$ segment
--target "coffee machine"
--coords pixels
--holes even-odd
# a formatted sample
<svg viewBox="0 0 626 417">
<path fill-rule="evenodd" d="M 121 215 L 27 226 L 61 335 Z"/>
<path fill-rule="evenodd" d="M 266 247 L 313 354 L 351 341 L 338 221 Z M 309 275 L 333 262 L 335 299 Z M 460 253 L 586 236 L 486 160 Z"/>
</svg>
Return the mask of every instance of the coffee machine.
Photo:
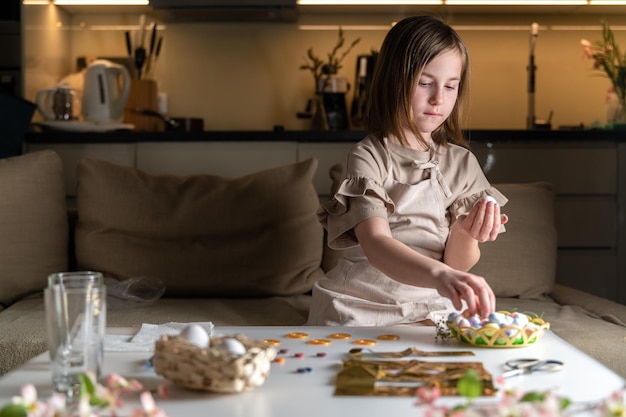
<svg viewBox="0 0 626 417">
<path fill-rule="evenodd" d="M 376 60 L 378 53 L 373 51 L 368 55 L 359 55 L 357 58 L 355 85 L 355 90 L 351 110 L 351 118 L 352 124 L 356 127 L 363 127 L 367 102 L 369 98 L 370 89 L 370 85 Z"/>
<path fill-rule="evenodd" d="M 326 77 L 322 77 L 319 81 L 318 89 L 322 94 L 324 111 L 325 111 L 328 129 L 332 131 L 339 130 L 345 130 L 349 128 L 349 121 L 346 102 L 346 94 L 349 89 L 349 84 L 347 78 L 332 74 Z"/>
</svg>

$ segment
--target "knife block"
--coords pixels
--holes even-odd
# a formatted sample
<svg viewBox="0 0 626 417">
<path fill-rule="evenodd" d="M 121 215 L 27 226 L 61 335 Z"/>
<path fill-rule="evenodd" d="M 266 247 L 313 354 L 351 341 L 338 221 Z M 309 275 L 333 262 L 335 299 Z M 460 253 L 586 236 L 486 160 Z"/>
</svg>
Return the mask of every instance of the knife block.
<svg viewBox="0 0 626 417">
<path fill-rule="evenodd" d="M 165 130 L 164 122 L 157 117 L 139 113 L 138 109 L 145 109 L 154 111 L 158 111 L 158 91 L 157 84 L 154 80 L 146 79 L 132 79 L 131 82 L 129 96 L 125 107 L 124 116 L 124 122 L 135 125 L 135 131 L 142 131 L 159 132 Z"/>
</svg>

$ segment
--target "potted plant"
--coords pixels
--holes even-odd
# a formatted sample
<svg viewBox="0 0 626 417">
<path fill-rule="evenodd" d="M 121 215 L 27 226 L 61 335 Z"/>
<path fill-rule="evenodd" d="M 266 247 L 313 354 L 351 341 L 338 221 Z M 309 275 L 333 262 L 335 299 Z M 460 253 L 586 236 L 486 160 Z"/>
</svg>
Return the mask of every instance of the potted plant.
<svg viewBox="0 0 626 417">
<path fill-rule="evenodd" d="M 348 83 L 346 78 L 337 75 L 342 66 L 343 60 L 360 41 L 360 38 L 355 39 L 345 48 L 346 42 L 343 29 L 339 27 L 337 43 L 327 55 L 327 59 L 325 60 L 317 56 L 311 46 L 307 51 L 306 62 L 300 66 L 300 70 L 306 70 L 310 71 L 314 78 L 314 96 L 308 101 L 306 117 L 312 117 L 312 128 L 315 130 L 335 130 L 343 128 L 347 128 L 347 116 L 340 113 L 346 113 L 344 108 L 342 112 L 330 108 L 326 111 L 324 103 L 324 93 L 336 93 L 343 94 L 347 92 L 348 88 Z"/>
<path fill-rule="evenodd" d="M 319 93 L 323 92 L 327 79 L 331 76 L 336 76 L 341 68 L 343 60 L 360 41 L 360 38 L 355 39 L 341 54 L 340 51 L 344 46 L 346 42 L 343 29 L 339 26 L 337 43 L 327 55 L 327 60 L 324 60 L 316 55 L 312 46 L 307 51 L 307 62 L 299 67 L 302 70 L 308 70 L 313 74 L 315 85 L 315 92 Z"/>
</svg>

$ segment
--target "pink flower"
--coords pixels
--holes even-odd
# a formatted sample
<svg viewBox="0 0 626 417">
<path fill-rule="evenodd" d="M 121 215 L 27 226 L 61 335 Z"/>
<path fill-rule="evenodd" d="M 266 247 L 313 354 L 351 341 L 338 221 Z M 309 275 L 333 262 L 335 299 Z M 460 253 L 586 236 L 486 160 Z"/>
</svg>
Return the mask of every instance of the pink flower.
<svg viewBox="0 0 626 417">
<path fill-rule="evenodd" d="M 138 392 L 143 389 L 143 385 L 138 381 L 134 379 L 129 380 L 117 374 L 113 373 L 108 376 L 107 380 L 106 385 L 109 389 L 114 390 L 122 391 L 123 393 L 134 392 Z"/>
<path fill-rule="evenodd" d="M 624 395 L 626 389 L 622 389 L 611 394 L 611 395 L 604 403 L 600 408 L 601 414 L 606 417 L 622 417 L 626 415 L 626 405 Z"/>
<path fill-rule="evenodd" d="M 418 399 L 418 404 L 422 405 L 425 404 L 433 404 L 441 395 L 441 391 L 438 387 L 430 388 L 422 386 L 416 390 L 416 395 Z"/>
<path fill-rule="evenodd" d="M 164 399 L 169 397 L 169 385 L 166 380 L 157 387 L 157 393 L 160 398 L 164 398 Z"/>
<path fill-rule="evenodd" d="M 21 396 L 14 396 L 11 403 L 21 405 L 25 408 L 27 413 L 29 417 L 46 417 L 48 408 L 46 404 L 42 402 L 37 401 L 37 392 L 35 386 L 32 384 L 26 384 L 21 389 Z"/>
<path fill-rule="evenodd" d="M 583 59 L 589 59 L 593 58 L 592 46 L 591 42 L 585 39 L 581 39 L 581 41 L 580 42 L 583 48 Z"/>
<path fill-rule="evenodd" d="M 90 396 L 88 395 L 84 395 L 80 397 L 79 406 L 79 417 L 98 417 L 97 415 L 93 413 L 90 403 Z"/>
<path fill-rule="evenodd" d="M 148 391 L 141 393 L 140 397 L 140 401 L 142 405 L 143 409 L 137 409 L 132 412 L 129 417 L 167 417 L 167 414 L 161 409 L 156 406 L 154 399 Z"/>
</svg>

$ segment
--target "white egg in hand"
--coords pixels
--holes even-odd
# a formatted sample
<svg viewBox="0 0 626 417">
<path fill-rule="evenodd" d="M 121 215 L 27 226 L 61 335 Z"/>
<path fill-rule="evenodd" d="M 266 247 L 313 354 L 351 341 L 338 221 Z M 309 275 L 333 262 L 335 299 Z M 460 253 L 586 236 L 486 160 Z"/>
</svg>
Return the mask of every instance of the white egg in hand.
<svg viewBox="0 0 626 417">
<path fill-rule="evenodd" d="M 205 349 L 209 347 L 210 340 L 207 331 L 201 326 L 197 324 L 191 324 L 186 327 L 180 332 L 179 336 L 183 339 L 188 343 L 198 347 L 202 349 Z"/>
<path fill-rule="evenodd" d="M 477 205 L 482 202 L 493 202 L 494 204 L 498 204 L 496 199 L 494 197 L 487 195 L 483 197 L 475 202 L 474 205 Z"/>
<path fill-rule="evenodd" d="M 227 337 L 213 342 L 212 347 L 222 353 L 234 357 L 238 357 L 244 355 L 247 351 L 247 350 L 243 343 L 236 339 L 237 338 Z"/>
</svg>

